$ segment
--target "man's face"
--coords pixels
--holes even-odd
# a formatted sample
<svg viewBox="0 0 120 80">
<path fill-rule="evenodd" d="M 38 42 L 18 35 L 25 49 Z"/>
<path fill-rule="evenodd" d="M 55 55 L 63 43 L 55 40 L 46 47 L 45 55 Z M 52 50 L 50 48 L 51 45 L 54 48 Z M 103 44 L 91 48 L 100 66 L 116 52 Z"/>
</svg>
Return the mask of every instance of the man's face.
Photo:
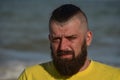
<svg viewBox="0 0 120 80">
<path fill-rule="evenodd" d="M 52 56 L 54 63 L 55 61 L 55 66 L 58 67 L 58 66 L 61 67 L 66 67 L 63 65 L 67 64 L 69 66 L 67 67 L 66 68 L 74 66 L 75 63 L 76 64 L 80 65 L 79 64 L 79 62 L 82 64 L 80 64 L 82 67 L 86 59 L 87 55 L 87 46 L 86 48 L 87 44 L 86 39 L 87 34 L 86 30 L 84 30 L 81 23 L 79 19 L 75 17 L 76 18 L 73 18 L 67 22 L 62 24 L 56 22 L 52 22 L 51 25 L 50 29 L 51 27 L 51 29 L 49 37 L 51 45 Z M 80 59 L 79 59 L 75 59 L 79 57 Z M 80 66 L 78 66 L 78 68 L 79 70 Z M 83 49 L 85 48 L 85 50 L 81 50 Z M 77 61 L 79 60 L 83 60 L 81 61 Z M 66 73 L 68 72 L 64 73 L 67 75 Z M 80 58 L 85 58 L 83 59 Z M 59 71 L 61 71 L 60 69 Z M 81 56 L 83 57 L 80 57 Z M 76 67 L 77 65 L 75 66 Z M 71 73 L 70 74 L 71 76 Z"/>
</svg>

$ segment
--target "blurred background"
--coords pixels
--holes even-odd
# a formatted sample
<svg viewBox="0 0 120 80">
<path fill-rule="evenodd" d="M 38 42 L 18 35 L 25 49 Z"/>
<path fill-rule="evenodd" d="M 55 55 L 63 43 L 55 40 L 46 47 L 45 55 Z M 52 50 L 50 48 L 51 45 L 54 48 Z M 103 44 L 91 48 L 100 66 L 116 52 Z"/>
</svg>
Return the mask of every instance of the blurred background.
<svg viewBox="0 0 120 80">
<path fill-rule="evenodd" d="M 76 5 L 80 7 L 86 14 L 88 18 L 89 24 L 90 29 L 92 30 L 94 35 L 92 45 L 89 47 L 88 52 L 91 59 L 99 61 L 116 67 L 120 67 L 120 15 L 120 1 L 118 0 L 91 0 L 93 1 L 87 0 L 0 0 L 0 80 L 13 80 L 17 79 L 17 78 L 24 69 L 24 68 L 28 66 L 45 62 L 51 60 L 50 53 L 48 37 L 48 23 L 51 13 L 54 9 L 62 4 L 69 3 L 75 4 Z"/>
</svg>

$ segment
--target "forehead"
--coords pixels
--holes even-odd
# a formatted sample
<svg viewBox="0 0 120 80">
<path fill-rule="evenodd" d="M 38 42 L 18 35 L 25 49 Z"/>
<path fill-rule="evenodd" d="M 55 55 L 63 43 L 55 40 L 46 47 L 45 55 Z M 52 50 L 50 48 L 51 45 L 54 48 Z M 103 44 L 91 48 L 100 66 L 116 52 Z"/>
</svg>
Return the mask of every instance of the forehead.
<svg viewBox="0 0 120 80">
<path fill-rule="evenodd" d="M 80 19 L 75 17 L 73 17 L 73 18 L 66 22 L 65 23 L 61 23 L 53 21 L 51 23 L 50 30 L 50 34 L 55 35 L 69 35 L 78 34 L 82 32 L 83 31 Z"/>
</svg>

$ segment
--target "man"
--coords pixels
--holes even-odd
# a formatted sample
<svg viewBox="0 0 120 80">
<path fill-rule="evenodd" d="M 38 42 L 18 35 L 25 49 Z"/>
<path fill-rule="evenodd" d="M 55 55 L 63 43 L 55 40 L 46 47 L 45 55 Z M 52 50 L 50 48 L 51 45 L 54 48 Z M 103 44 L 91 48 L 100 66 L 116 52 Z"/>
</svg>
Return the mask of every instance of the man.
<svg viewBox="0 0 120 80">
<path fill-rule="evenodd" d="M 120 69 L 109 66 L 95 61 L 88 59 L 87 50 L 87 48 L 90 44 L 92 40 L 92 33 L 89 29 L 88 26 L 88 22 L 85 14 L 81 9 L 74 5 L 70 4 L 66 4 L 64 5 L 63 5 L 54 10 L 51 17 L 50 16 L 49 25 L 49 38 L 50 42 L 51 54 L 53 60 L 49 62 L 44 63 L 26 68 L 23 72 L 18 79 L 19 80 L 120 80 Z"/>
</svg>

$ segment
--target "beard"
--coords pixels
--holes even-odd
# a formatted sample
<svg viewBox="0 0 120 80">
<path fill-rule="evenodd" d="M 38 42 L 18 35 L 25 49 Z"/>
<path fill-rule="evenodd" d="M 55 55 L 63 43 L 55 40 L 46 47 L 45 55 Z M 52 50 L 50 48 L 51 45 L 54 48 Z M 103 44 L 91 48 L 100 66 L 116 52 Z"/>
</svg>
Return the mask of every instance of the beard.
<svg viewBox="0 0 120 80">
<path fill-rule="evenodd" d="M 84 41 L 81 48 L 81 52 L 79 52 L 79 53 L 75 58 L 75 52 L 73 51 L 67 51 L 69 50 L 65 51 L 57 51 L 57 55 L 54 54 L 51 46 L 51 54 L 53 61 L 53 63 L 58 72 L 63 76 L 64 76 L 68 77 L 73 75 L 77 73 L 78 71 L 79 73 L 79 71 L 83 66 L 86 60 L 87 56 L 87 49 L 86 42 Z M 72 54 L 72 59 L 66 59 L 68 58 L 63 59 L 59 57 L 63 54 Z"/>
</svg>

